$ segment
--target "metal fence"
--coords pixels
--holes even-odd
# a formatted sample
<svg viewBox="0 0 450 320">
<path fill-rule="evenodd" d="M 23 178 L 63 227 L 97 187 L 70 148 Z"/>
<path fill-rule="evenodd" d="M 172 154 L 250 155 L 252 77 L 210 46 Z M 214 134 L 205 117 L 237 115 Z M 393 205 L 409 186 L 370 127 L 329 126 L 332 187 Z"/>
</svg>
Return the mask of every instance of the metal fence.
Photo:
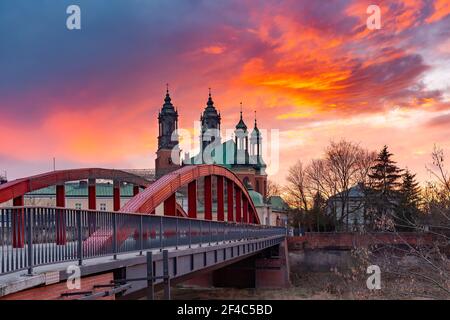
<svg viewBox="0 0 450 320">
<path fill-rule="evenodd" d="M 131 214 L 116 212 L 37 207 L 15 207 L 13 208 L 0 208 L 0 274 L 27 269 L 31 275 L 33 267 L 49 264 L 70 261 L 78 261 L 80 265 L 84 259 L 135 252 L 151 249 L 161 249 L 169 247 L 189 247 L 194 244 L 201 245 L 212 245 L 225 241 L 261 238 L 278 235 L 282 236 L 286 234 L 286 228 L 225 222 L 199 220 L 180 217 L 160 216 L 144 214 Z"/>
</svg>

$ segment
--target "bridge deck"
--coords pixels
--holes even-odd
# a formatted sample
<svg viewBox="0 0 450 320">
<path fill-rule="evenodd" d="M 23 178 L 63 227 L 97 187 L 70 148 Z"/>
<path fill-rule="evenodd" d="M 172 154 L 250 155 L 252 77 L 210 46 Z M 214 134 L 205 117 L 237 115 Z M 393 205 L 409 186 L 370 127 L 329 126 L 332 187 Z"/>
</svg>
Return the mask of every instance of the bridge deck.
<svg viewBox="0 0 450 320">
<path fill-rule="evenodd" d="M 257 239 L 244 239 L 228 241 L 221 241 L 211 244 L 209 242 L 188 246 L 169 247 L 164 249 L 169 251 L 169 274 L 171 279 L 175 280 L 206 269 L 218 268 L 255 254 L 267 248 L 283 242 L 284 236 L 271 236 Z M 69 266 L 78 265 L 73 261 L 35 267 L 33 275 L 28 275 L 26 270 L 0 275 L 0 297 L 6 295 L 38 286 L 66 280 L 73 271 L 67 272 Z M 137 252 L 117 254 L 115 260 L 113 255 L 86 259 L 80 267 L 82 277 L 126 267 L 135 275 L 142 277 L 146 275 L 146 256 Z M 162 276 L 163 272 L 162 254 L 160 249 L 145 250 L 152 252 L 155 265 L 155 276 Z M 133 290 L 144 289 L 147 285 L 145 280 L 135 284 Z M 155 286 L 163 281 L 159 279 L 155 281 Z"/>
</svg>

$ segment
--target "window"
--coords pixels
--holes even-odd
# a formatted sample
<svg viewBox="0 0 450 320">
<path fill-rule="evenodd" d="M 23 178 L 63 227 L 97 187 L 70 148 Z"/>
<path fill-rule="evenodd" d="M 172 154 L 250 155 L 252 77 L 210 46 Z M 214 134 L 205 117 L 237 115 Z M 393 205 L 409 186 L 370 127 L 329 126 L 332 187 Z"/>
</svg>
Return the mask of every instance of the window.
<svg viewBox="0 0 450 320">
<path fill-rule="evenodd" d="M 81 210 L 81 203 L 75 203 L 75 209 L 80 210 Z"/>
<path fill-rule="evenodd" d="M 106 204 L 105 203 L 101 203 L 100 206 L 100 211 L 106 211 Z"/>
</svg>

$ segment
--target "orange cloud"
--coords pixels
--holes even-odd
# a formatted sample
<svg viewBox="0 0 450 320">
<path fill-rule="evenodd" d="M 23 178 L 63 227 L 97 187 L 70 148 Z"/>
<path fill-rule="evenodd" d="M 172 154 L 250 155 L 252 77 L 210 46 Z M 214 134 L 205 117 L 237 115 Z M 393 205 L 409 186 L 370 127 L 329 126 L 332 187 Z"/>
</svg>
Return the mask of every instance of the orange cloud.
<svg viewBox="0 0 450 320">
<path fill-rule="evenodd" d="M 87 65 L 74 84 L 61 76 L 49 81 L 53 73 L 46 74 L 45 81 L 33 83 L 32 90 L 22 90 L 13 98 L 1 94 L 0 107 L 13 114 L 16 107 L 21 113 L 30 112 L 39 104 L 38 120 L 29 125 L 5 115 L 0 126 L 0 136 L 9 138 L 0 140 L 0 154 L 13 156 L 20 160 L 38 161 L 56 156 L 77 164 L 152 167 L 156 143 L 158 110 L 162 105 L 166 82 L 170 83 L 171 96 L 180 116 L 180 127 L 192 131 L 194 121 L 198 119 L 206 103 L 208 87 L 212 87 L 214 100 L 222 115 L 222 127 L 232 129 L 238 121 L 240 100 L 244 103 L 244 118 L 248 126 L 252 127 L 253 111 L 257 110 L 258 124 L 263 129 L 280 129 L 283 137 L 281 176 L 298 158 L 306 161 L 319 155 L 331 139 L 349 138 L 375 150 L 386 143 L 392 146 L 401 163 L 420 171 L 434 142 L 448 144 L 447 116 L 440 113 L 449 110 L 445 89 L 429 89 L 423 80 L 426 74 L 436 79 L 429 71 L 433 63 L 439 64 L 436 68 L 450 65 L 448 41 L 443 40 L 447 30 L 443 19 L 450 12 L 448 1 L 435 1 L 432 6 L 420 0 L 378 1 L 382 11 L 382 30 L 370 31 L 366 27 L 368 1 L 307 1 L 291 0 L 256 3 L 251 1 L 239 1 L 241 10 L 236 11 L 234 6 L 211 4 L 208 10 L 216 10 L 212 21 L 175 25 L 165 33 L 158 34 L 150 48 L 145 48 L 149 36 L 146 28 L 142 38 L 135 34 L 138 45 L 133 47 L 132 36 L 128 47 L 113 40 L 117 60 L 109 61 L 110 51 L 86 57 Z"/>
<path fill-rule="evenodd" d="M 203 48 L 202 50 L 204 53 L 211 54 L 223 54 L 221 53 L 225 52 L 225 47 L 217 45 L 213 46 L 211 46 Z"/>
<path fill-rule="evenodd" d="M 434 3 L 434 7 L 433 5 L 434 10 L 433 14 L 431 16 L 427 18 L 426 22 L 428 23 L 432 23 L 440 20 L 450 14 L 450 2 L 447 0 L 435 0 Z"/>
</svg>

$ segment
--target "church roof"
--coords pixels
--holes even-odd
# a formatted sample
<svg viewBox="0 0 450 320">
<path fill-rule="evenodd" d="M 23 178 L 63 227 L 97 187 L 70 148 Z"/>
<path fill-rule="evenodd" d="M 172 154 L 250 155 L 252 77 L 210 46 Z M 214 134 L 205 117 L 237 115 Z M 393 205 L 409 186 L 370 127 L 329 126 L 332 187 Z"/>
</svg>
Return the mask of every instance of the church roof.
<svg viewBox="0 0 450 320">
<path fill-rule="evenodd" d="M 251 137 L 254 138 L 261 138 L 261 134 L 258 127 L 257 128 L 256 112 L 255 110 L 254 130 L 253 128 L 253 131 L 251 133 Z"/>
<path fill-rule="evenodd" d="M 171 97 L 170 96 L 168 87 L 167 86 L 166 95 L 164 101 L 164 103 L 162 109 L 160 113 L 163 114 L 170 114 L 168 113 L 176 114 L 176 110 L 171 101 Z"/>
<path fill-rule="evenodd" d="M 247 132 L 247 127 L 244 121 L 243 120 L 242 103 L 241 101 L 240 106 L 240 119 L 237 125 L 236 126 L 236 130 L 238 130 L 240 129 L 244 131 L 245 132 Z"/>
<path fill-rule="evenodd" d="M 333 195 L 328 199 L 330 200 L 335 200 L 344 195 L 349 198 L 361 198 L 365 197 L 366 193 L 365 194 L 366 191 L 364 187 L 361 183 L 359 183 L 349 188 L 347 192 L 348 192 L 348 194 L 344 194 L 344 192 L 340 192 Z"/>
<path fill-rule="evenodd" d="M 211 92 L 209 92 L 209 95 L 206 107 L 205 108 L 202 116 L 204 117 L 202 118 L 215 117 L 219 117 L 220 119 L 220 115 L 214 105 L 214 101 L 212 99 Z"/>
<path fill-rule="evenodd" d="M 249 194 L 256 208 L 257 207 L 263 207 L 264 205 L 264 203 L 263 196 L 259 193 L 251 188 L 248 191 Z"/>
<path fill-rule="evenodd" d="M 259 163 L 253 158 L 257 156 L 250 156 L 246 150 L 246 158 L 254 162 L 240 164 L 235 162 L 235 156 L 236 145 L 234 141 L 230 139 L 226 141 L 221 144 L 222 152 L 214 153 L 212 156 L 212 161 L 216 164 L 223 166 L 231 170 L 233 167 L 246 166 L 251 166 L 257 169 L 261 169 L 267 166 L 260 155 Z M 183 162 L 186 164 L 203 164 L 201 153 L 196 155 Z"/>
<path fill-rule="evenodd" d="M 273 211 L 286 211 L 289 209 L 289 205 L 280 197 L 282 196 L 272 196 L 270 197 L 269 197 L 268 201 Z"/>
<path fill-rule="evenodd" d="M 247 127 L 245 123 L 242 119 L 242 117 L 236 126 L 236 129 L 241 129 L 245 131 L 247 131 Z"/>
</svg>

